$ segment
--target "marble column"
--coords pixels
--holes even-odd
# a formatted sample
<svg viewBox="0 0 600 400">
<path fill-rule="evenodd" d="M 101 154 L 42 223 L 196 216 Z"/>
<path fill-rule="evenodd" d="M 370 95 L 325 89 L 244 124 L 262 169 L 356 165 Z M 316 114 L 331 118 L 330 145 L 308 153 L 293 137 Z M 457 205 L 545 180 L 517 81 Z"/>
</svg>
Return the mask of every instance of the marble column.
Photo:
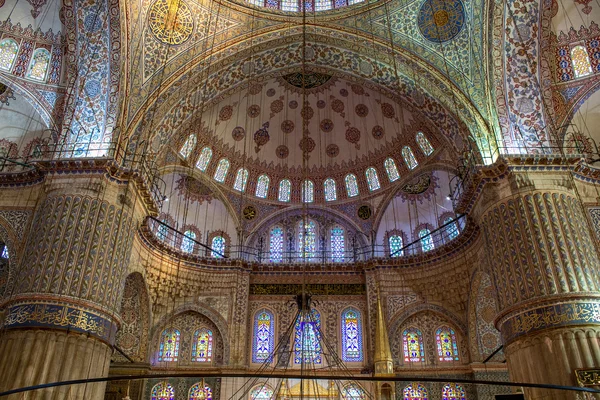
<svg viewBox="0 0 600 400">
<path fill-rule="evenodd" d="M 577 386 L 574 369 L 600 367 L 600 292 L 600 266 L 597 249 L 582 204 L 578 198 L 570 176 L 565 173 L 513 173 L 499 183 L 485 187 L 475 212 L 483 228 L 489 265 L 497 288 L 500 313 L 496 319 L 496 326 L 501 332 L 510 375 L 512 381 Z M 546 389 L 527 389 L 527 399 L 576 399 L 576 393 Z"/>
</svg>

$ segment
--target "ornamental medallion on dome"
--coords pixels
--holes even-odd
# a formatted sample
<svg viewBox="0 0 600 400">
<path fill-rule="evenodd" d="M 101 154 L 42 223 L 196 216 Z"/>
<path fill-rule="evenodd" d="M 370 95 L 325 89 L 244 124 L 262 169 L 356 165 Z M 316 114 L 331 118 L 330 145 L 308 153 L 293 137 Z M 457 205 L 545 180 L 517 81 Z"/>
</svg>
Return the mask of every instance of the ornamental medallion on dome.
<svg viewBox="0 0 600 400">
<path fill-rule="evenodd" d="M 178 0 L 156 0 L 150 8 L 148 15 L 148 25 L 152 33 L 157 39 L 163 43 L 171 45 L 180 45 L 189 39 L 194 29 L 194 23 L 192 14 L 190 9 L 184 1 Z"/>
<path fill-rule="evenodd" d="M 435 43 L 441 43 L 449 41 L 458 35 L 464 26 L 465 20 L 465 12 L 463 4 L 460 0 L 426 0 L 422 4 L 417 17 L 417 24 L 422 35 L 428 40 Z"/>
</svg>

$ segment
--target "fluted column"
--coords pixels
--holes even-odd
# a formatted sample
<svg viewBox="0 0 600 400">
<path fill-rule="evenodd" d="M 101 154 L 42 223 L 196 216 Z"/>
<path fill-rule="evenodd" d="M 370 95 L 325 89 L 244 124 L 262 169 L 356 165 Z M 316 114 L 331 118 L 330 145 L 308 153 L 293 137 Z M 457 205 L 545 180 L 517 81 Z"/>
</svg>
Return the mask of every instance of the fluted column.
<svg viewBox="0 0 600 400">
<path fill-rule="evenodd" d="M 499 183 L 485 187 L 480 203 L 476 209 L 485 237 L 489 263 L 498 291 L 500 313 L 495 322 L 502 335 L 511 379 L 515 381 L 577 386 L 574 369 L 600 367 L 600 353 L 598 342 L 600 331 L 600 265 L 597 252 L 582 205 L 577 196 L 569 176 L 562 173 L 531 173 L 514 173 Z M 536 389 L 527 391 L 528 399 L 575 399 L 575 393 Z"/>
<path fill-rule="evenodd" d="M 12 283 L 3 302 L 4 318 L 4 330 L 0 338 L 0 391 L 55 381 L 106 376 L 118 325 L 117 315 L 135 227 L 132 197 L 126 186 L 99 174 L 88 176 L 67 175 L 48 179 L 25 244 L 21 263 L 14 272 Z M 39 390 L 28 394 L 27 399 L 103 399 L 105 384 L 89 384 L 63 388 Z"/>
</svg>

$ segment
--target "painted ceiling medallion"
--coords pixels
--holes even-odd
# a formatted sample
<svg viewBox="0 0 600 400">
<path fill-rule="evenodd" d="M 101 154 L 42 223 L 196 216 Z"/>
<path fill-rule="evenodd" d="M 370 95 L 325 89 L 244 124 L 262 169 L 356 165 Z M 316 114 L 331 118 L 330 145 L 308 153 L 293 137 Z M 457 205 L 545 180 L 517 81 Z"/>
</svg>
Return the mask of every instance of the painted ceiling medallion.
<svg viewBox="0 0 600 400">
<path fill-rule="evenodd" d="M 194 27 L 194 23 L 191 11 L 187 4 L 181 0 L 156 0 L 151 7 L 148 16 L 148 24 L 151 31 L 158 40 L 166 44 L 174 45 L 178 45 L 183 43 L 190 38 Z"/>
<path fill-rule="evenodd" d="M 254 133 L 254 140 L 256 145 L 255 148 L 255 152 L 258 153 L 263 145 L 264 145 L 270 140 L 270 136 L 268 132 L 269 125 L 269 121 L 268 121 L 263 124 L 263 126 Z"/>
<path fill-rule="evenodd" d="M 289 89 L 297 93 L 302 93 L 303 88 L 308 93 L 316 93 L 324 90 L 335 84 L 336 78 L 331 75 L 315 72 L 311 72 L 304 74 L 297 72 L 282 76 L 277 80 L 282 84 Z"/>
<path fill-rule="evenodd" d="M 463 28 L 465 21 L 465 12 L 463 4 L 460 0 L 425 0 L 421 6 L 417 18 L 417 24 L 422 35 L 431 42 L 440 43 L 448 41 L 457 36 Z"/>
<path fill-rule="evenodd" d="M 402 186 L 401 190 L 408 194 L 420 194 L 424 192 L 429 188 L 431 181 L 430 177 L 427 175 L 422 175 L 417 177 L 406 184 Z"/>
<path fill-rule="evenodd" d="M 363 205 L 358 208 L 357 213 L 358 217 L 363 220 L 367 220 L 371 217 L 372 213 L 372 210 L 370 206 L 368 205 Z"/>
<path fill-rule="evenodd" d="M 243 211 L 243 215 L 246 220 L 252 220 L 256 217 L 257 213 L 257 209 L 253 206 L 251 205 L 249 205 L 245 207 Z"/>
</svg>

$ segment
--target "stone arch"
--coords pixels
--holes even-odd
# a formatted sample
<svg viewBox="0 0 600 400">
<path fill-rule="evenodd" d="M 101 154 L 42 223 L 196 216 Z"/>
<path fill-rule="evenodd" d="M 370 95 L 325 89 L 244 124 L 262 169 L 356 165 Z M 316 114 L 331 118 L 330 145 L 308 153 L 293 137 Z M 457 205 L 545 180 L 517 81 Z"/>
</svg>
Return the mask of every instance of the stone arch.
<svg viewBox="0 0 600 400">
<path fill-rule="evenodd" d="M 133 272 L 126 277 L 121 301 L 120 314 L 122 322 L 121 326 L 116 336 L 116 346 L 129 357 L 137 362 L 146 362 L 148 359 L 148 354 L 150 319 L 150 300 L 144 278 L 140 272 Z"/>
</svg>

